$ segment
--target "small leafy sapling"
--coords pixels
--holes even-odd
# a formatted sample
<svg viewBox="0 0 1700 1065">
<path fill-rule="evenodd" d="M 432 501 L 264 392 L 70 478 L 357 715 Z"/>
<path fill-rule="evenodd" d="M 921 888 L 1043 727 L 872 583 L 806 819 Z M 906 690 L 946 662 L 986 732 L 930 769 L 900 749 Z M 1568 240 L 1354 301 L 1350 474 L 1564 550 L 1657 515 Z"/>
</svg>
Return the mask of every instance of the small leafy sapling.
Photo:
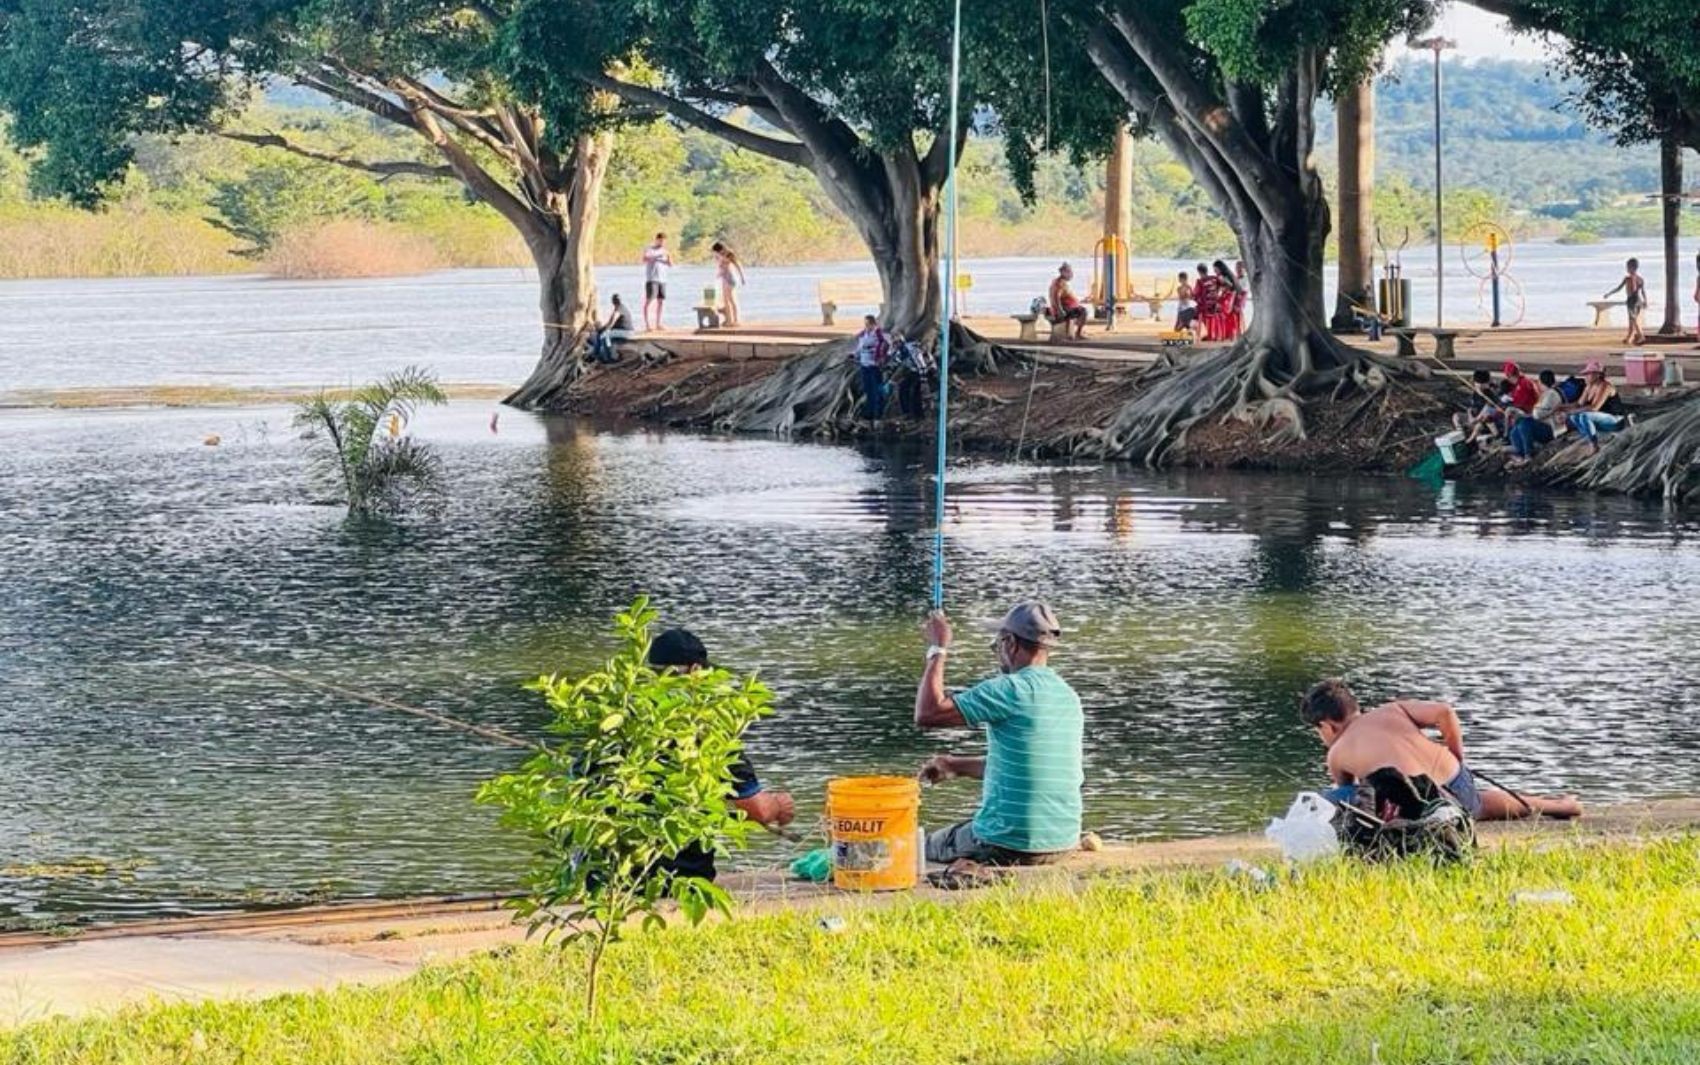
<svg viewBox="0 0 1700 1065">
<path fill-rule="evenodd" d="M 435 495 L 442 489 L 442 459 L 426 444 L 401 431 L 420 405 L 442 405 L 448 401 L 431 371 L 410 367 L 357 389 L 344 400 L 323 392 L 297 405 L 294 423 L 312 447 L 311 472 L 317 480 L 345 502 L 351 514 L 392 515 L 402 511 L 412 502 Z"/>
<path fill-rule="evenodd" d="M 547 728 L 553 739 L 516 771 L 486 782 L 477 801 L 502 808 L 502 823 L 526 833 L 537 846 L 522 896 L 512 904 L 531 929 L 560 944 L 587 943 L 586 1012 L 595 1015 L 600 966 L 606 950 L 636 920 L 646 929 L 660 926 L 671 903 L 694 925 L 713 911 L 729 913 L 729 895 L 709 880 L 674 874 L 665 865 L 691 846 L 720 851 L 744 846 L 754 825 L 731 805 L 733 774 L 746 727 L 771 712 L 772 692 L 754 677 L 740 678 L 719 668 L 686 673 L 654 670 L 647 663 L 651 626 L 658 616 L 643 597 L 614 618 L 619 650 L 597 670 L 576 679 L 554 674 L 527 686 L 543 695 L 555 717 Z"/>
</svg>

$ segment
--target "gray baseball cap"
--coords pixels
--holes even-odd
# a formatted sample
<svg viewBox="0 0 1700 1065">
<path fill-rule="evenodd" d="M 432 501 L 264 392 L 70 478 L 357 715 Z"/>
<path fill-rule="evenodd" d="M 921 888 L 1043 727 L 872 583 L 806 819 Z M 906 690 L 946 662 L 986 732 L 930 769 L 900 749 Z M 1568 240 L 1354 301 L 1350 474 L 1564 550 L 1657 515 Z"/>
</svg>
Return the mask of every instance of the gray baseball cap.
<svg viewBox="0 0 1700 1065">
<path fill-rule="evenodd" d="M 999 627 L 999 632 L 1012 634 L 1027 642 L 1046 648 L 1059 646 L 1062 631 L 1055 614 L 1046 603 L 1035 601 L 1018 603 L 1005 617 Z"/>
</svg>

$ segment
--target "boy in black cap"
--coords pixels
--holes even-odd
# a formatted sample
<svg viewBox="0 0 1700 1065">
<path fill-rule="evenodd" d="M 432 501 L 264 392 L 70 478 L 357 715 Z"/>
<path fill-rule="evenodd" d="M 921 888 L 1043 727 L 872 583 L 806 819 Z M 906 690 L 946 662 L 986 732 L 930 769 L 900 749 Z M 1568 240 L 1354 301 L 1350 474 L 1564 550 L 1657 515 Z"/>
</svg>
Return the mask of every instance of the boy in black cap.
<svg viewBox="0 0 1700 1065">
<path fill-rule="evenodd" d="M 780 827 L 790 824 L 795 815 L 793 798 L 786 792 L 764 788 L 746 755 L 741 752 L 732 769 L 733 779 L 732 802 L 752 820 L 771 827 Z M 647 661 L 652 669 L 691 672 L 709 667 L 707 649 L 698 637 L 682 627 L 663 631 L 651 643 Z M 666 867 L 675 875 L 714 880 L 716 873 L 713 853 L 697 845 L 681 851 Z"/>
</svg>

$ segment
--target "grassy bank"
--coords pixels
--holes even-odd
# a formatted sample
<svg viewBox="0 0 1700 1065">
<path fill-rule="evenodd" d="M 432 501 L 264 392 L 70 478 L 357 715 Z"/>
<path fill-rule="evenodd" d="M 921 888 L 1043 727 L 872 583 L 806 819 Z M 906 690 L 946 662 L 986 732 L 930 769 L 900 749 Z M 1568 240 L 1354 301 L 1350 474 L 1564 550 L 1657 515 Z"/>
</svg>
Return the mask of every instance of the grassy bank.
<svg viewBox="0 0 1700 1065">
<path fill-rule="evenodd" d="M 12 1062 L 1006 1062 L 1576 1062 L 1690 1062 L 1700 1053 L 1700 841 L 1690 838 L 1647 844 L 1552 844 L 1485 855 L 1468 868 L 1328 866 L 1263 889 L 1222 874 L 1145 874 L 1062 887 L 993 890 L 955 906 L 909 902 L 847 910 L 840 932 L 805 911 L 748 918 L 698 931 L 672 930 L 635 938 L 611 952 L 601 1022 L 581 1024 L 578 958 L 529 947 L 429 971 L 401 985 L 263 1002 L 132 1011 L 110 1021 L 54 1022 L 0 1038 L 0 1060 Z M 1570 903 L 1519 903 L 1517 892 L 1568 891 Z"/>
</svg>

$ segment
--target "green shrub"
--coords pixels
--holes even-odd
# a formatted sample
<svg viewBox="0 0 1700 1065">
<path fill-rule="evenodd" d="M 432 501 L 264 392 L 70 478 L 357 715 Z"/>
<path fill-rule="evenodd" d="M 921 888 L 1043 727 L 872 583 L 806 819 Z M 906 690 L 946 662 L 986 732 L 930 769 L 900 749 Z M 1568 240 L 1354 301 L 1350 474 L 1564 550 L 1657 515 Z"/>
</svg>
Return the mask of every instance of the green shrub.
<svg viewBox="0 0 1700 1065">
<path fill-rule="evenodd" d="M 502 822 L 529 835 L 538 845 L 524 895 L 513 905 L 533 929 L 564 944 L 588 940 L 586 1011 L 595 1014 L 598 968 L 605 951 L 631 918 L 641 916 L 646 929 L 662 924 L 661 908 L 671 899 L 693 925 L 713 910 L 729 912 L 729 895 L 706 879 L 677 875 L 659 866 L 693 846 L 711 850 L 744 845 L 753 825 L 731 806 L 732 769 L 740 754 L 742 732 L 771 709 L 772 693 L 754 677 L 739 679 L 723 669 L 657 672 L 646 664 L 655 612 L 641 597 L 614 619 L 620 649 L 599 670 L 575 680 L 557 675 L 541 678 L 529 687 L 543 694 L 555 716 L 547 730 L 556 738 L 517 771 L 486 782 L 477 800 L 503 809 Z"/>
</svg>

